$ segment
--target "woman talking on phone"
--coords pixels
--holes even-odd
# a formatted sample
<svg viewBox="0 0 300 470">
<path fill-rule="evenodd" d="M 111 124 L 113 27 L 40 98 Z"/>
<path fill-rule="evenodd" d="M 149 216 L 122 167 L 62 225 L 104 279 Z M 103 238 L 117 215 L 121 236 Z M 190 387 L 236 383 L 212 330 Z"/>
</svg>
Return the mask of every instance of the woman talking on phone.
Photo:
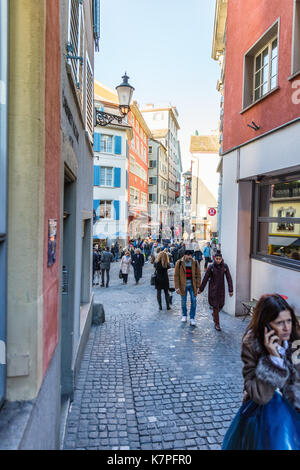
<svg viewBox="0 0 300 470">
<path fill-rule="evenodd" d="M 299 353 L 300 339 L 299 323 L 291 306 L 278 294 L 264 295 L 258 301 L 251 321 L 245 332 L 242 343 L 242 353 L 244 385 L 244 396 L 243 403 L 225 435 L 222 450 L 300 450 L 300 362 Z"/>
</svg>

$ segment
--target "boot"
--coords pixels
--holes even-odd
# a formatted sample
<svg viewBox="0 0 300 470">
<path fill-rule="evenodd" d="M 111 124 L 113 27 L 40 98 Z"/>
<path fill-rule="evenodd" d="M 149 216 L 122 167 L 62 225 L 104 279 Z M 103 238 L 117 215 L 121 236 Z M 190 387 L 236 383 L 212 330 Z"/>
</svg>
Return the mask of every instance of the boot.
<svg viewBox="0 0 300 470">
<path fill-rule="evenodd" d="M 159 310 L 162 310 L 162 305 L 161 296 L 161 292 L 159 291 L 157 291 L 157 299 L 159 307 Z"/>
<path fill-rule="evenodd" d="M 214 308 L 212 313 L 215 326 L 215 328 L 217 331 L 221 331 L 220 325 L 219 322 L 219 310 Z"/>
</svg>

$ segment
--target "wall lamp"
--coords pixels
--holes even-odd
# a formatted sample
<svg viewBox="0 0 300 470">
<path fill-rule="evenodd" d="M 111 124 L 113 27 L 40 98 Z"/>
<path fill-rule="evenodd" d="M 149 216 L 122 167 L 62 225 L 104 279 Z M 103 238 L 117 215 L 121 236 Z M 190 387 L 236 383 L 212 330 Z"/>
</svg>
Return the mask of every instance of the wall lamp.
<svg viewBox="0 0 300 470">
<path fill-rule="evenodd" d="M 117 93 L 118 91 L 119 105 L 120 115 L 116 115 L 102 111 L 96 108 L 95 111 L 95 125 L 106 126 L 115 120 L 120 124 L 122 124 L 122 120 L 128 113 L 130 109 L 130 104 L 132 97 L 134 89 L 128 82 L 129 78 L 125 71 L 125 75 L 122 77 L 123 81 L 120 85 L 116 87 Z"/>
</svg>

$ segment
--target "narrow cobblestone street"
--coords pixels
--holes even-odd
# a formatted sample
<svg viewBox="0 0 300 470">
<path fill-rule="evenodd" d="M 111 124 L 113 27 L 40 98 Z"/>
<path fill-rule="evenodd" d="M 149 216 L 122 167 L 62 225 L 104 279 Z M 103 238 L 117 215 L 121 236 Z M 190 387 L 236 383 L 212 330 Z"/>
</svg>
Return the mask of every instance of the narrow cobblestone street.
<svg viewBox="0 0 300 470">
<path fill-rule="evenodd" d="M 86 347 L 76 387 L 74 399 L 69 412 L 63 449 L 103 449 L 110 450 L 149 449 L 172 449 L 189 450 L 220 449 L 224 435 L 242 400 L 242 364 L 240 358 L 240 347 L 242 335 L 249 321 L 221 314 L 222 332 L 217 332 L 213 327 L 206 291 L 197 299 L 196 328 L 181 322 L 180 297 L 174 293 L 172 310 L 167 311 L 163 301 L 163 311 L 158 310 L 155 288 L 150 286 L 150 276 L 154 267 L 147 263 L 140 284 L 136 286 L 132 271 L 129 276 L 128 286 L 123 286 L 118 277 L 119 263 L 114 263 L 111 270 L 111 283 L 108 289 L 95 287 L 95 300 L 104 304 L 106 320 L 104 324 L 92 327 L 90 337 Z"/>
</svg>

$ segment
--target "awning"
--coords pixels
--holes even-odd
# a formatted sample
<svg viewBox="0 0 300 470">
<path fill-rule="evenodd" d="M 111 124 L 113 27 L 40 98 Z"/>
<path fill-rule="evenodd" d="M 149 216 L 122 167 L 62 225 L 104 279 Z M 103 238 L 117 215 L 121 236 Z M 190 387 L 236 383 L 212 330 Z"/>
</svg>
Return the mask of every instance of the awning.
<svg viewBox="0 0 300 470">
<path fill-rule="evenodd" d="M 108 234 L 100 233 L 98 233 L 96 234 L 93 235 L 94 240 L 95 238 L 98 239 L 110 239 L 110 236 Z"/>
<path fill-rule="evenodd" d="M 291 245 L 295 243 L 295 242 L 299 240 L 298 238 L 294 238 L 281 236 L 271 236 L 270 235 L 268 244 L 271 245 L 282 246 L 286 247 Z"/>
</svg>

